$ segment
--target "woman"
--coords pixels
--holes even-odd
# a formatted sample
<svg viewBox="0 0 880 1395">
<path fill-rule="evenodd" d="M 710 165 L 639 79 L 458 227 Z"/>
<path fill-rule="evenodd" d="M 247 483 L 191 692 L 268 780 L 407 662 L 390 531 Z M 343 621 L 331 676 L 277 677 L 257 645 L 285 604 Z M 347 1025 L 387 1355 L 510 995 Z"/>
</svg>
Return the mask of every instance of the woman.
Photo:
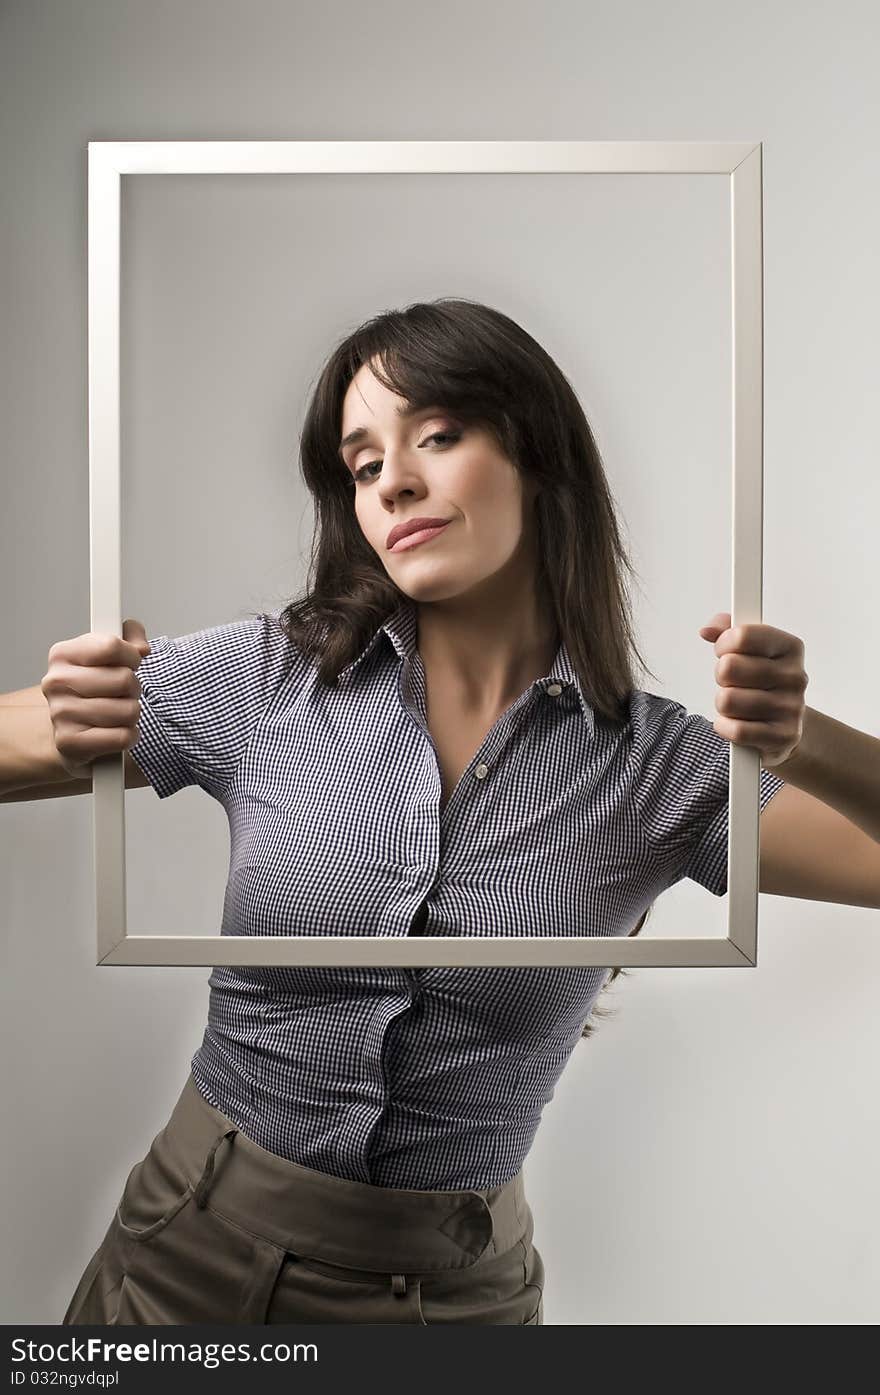
<svg viewBox="0 0 880 1395">
<path fill-rule="evenodd" d="M 570 383 L 538 343 L 503 313 L 466 300 L 442 300 L 375 317 L 336 347 L 318 379 L 302 431 L 302 473 L 316 505 L 317 529 L 307 593 L 275 618 L 263 614 L 186 636 L 127 646 L 140 668 L 140 724 L 130 755 L 161 799 L 195 783 L 222 803 L 229 817 L 231 857 L 223 920 L 224 934 L 624 935 L 638 932 L 657 893 L 688 875 L 720 896 L 726 888 L 728 747 L 705 718 L 635 687 L 632 634 L 622 573 L 627 565 L 598 449 Z M 610 974 L 593 966 L 496 968 L 214 968 L 207 1029 L 172 1117 L 128 1177 L 118 1211 L 71 1299 L 64 1323 L 323 1322 L 541 1324 L 544 1275 L 521 1171 L 543 1110 Z M 762 808 L 783 781 L 761 770 Z"/>
</svg>

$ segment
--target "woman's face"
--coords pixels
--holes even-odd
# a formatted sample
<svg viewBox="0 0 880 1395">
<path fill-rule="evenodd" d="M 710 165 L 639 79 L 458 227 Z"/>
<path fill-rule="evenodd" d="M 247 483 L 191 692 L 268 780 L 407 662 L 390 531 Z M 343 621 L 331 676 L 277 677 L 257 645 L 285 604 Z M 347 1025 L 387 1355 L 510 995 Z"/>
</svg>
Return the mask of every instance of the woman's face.
<svg viewBox="0 0 880 1395">
<path fill-rule="evenodd" d="M 524 568 L 532 568 L 528 552 L 533 536 L 523 530 L 524 516 L 531 521 L 534 492 L 529 482 L 525 489 L 517 470 L 487 430 L 460 421 L 440 405 L 412 416 L 398 416 L 397 408 L 405 409 L 405 401 L 381 384 L 364 364 L 350 383 L 343 402 L 341 441 L 358 428 L 367 428 L 363 437 L 342 447 L 341 456 L 354 479 L 354 506 L 361 530 L 393 581 L 415 601 L 439 601 L 463 595 L 492 577 L 506 585 Z M 449 520 L 444 528 L 415 545 L 392 551 L 387 546 L 388 533 L 396 525 L 418 518 Z"/>
</svg>

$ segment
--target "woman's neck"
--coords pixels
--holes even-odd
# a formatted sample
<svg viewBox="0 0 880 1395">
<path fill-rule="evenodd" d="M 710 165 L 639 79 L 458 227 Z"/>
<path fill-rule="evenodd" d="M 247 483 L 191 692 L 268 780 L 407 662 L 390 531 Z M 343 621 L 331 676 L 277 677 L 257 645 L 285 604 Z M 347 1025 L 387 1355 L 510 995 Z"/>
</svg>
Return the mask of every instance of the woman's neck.
<svg viewBox="0 0 880 1395">
<path fill-rule="evenodd" d="M 504 711 L 534 680 L 549 674 L 561 641 L 555 620 L 539 608 L 533 594 L 522 598 L 519 605 L 511 596 L 502 607 L 495 603 L 474 603 L 469 599 L 419 604 L 417 612 L 418 649 L 430 688 L 473 714 Z"/>
</svg>

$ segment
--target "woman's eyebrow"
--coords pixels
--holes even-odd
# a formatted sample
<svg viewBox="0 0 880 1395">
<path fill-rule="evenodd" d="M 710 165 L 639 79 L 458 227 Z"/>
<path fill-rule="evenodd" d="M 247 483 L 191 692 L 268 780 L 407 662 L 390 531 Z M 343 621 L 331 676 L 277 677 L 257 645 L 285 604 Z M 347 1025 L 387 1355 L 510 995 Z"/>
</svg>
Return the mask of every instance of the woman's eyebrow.
<svg viewBox="0 0 880 1395">
<path fill-rule="evenodd" d="M 355 428 L 344 437 L 339 444 L 339 451 L 340 457 L 346 447 L 366 438 L 370 433 L 370 428 L 360 426 Z M 398 418 L 405 419 L 422 414 L 430 414 L 441 409 L 438 404 L 425 408 L 412 408 L 404 404 L 395 408 L 395 412 Z"/>
</svg>

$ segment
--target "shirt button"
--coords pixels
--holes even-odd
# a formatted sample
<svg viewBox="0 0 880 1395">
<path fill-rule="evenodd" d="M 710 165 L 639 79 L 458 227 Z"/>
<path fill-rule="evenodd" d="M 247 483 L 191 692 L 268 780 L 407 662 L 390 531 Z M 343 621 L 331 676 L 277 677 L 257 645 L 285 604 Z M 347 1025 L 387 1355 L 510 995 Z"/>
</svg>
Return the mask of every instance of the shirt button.
<svg viewBox="0 0 880 1395">
<path fill-rule="evenodd" d="M 475 774 L 476 778 L 482 780 L 488 774 L 488 766 L 483 763 L 479 763 L 475 770 Z"/>
<path fill-rule="evenodd" d="M 552 683 L 547 687 L 546 692 L 550 695 L 555 697 L 561 694 L 563 688 L 557 683 Z"/>
</svg>

